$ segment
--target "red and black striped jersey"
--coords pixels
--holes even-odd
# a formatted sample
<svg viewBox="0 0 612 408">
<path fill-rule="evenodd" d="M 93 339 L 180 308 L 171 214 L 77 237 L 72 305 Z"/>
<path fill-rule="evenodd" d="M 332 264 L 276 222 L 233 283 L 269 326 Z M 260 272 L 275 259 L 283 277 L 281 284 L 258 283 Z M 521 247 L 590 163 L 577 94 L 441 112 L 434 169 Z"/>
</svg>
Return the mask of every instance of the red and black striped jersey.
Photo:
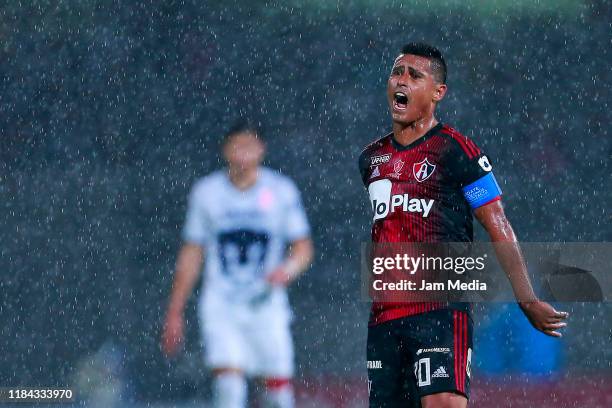
<svg viewBox="0 0 612 408">
<path fill-rule="evenodd" d="M 438 124 L 410 145 L 403 146 L 396 142 L 392 133 L 373 142 L 364 149 L 359 158 L 359 166 L 362 179 L 369 193 L 373 211 L 372 243 L 412 243 L 465 242 L 473 240 L 473 209 L 499 199 L 501 192 L 491 172 L 492 167 L 488 159 L 474 142 L 447 125 Z M 449 304 L 437 302 L 389 303 L 373 302 L 370 324 L 376 324 L 392 319 L 447 307 Z"/>
</svg>

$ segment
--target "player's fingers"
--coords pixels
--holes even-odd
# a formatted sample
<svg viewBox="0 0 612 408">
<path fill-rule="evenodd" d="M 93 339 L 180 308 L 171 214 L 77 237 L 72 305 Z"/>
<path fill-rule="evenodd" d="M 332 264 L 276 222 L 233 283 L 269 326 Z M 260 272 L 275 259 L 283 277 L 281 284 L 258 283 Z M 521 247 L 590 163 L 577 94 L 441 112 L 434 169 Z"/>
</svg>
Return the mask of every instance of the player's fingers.
<svg viewBox="0 0 612 408">
<path fill-rule="evenodd" d="M 552 330 L 543 330 L 542 332 L 547 335 L 552 336 L 550 337 L 555 337 L 559 338 L 562 337 L 562 334 L 559 332 Z"/>
<path fill-rule="evenodd" d="M 567 326 L 567 323 L 563 322 L 558 322 L 560 323 L 551 323 L 546 325 L 545 328 L 548 330 L 554 330 L 563 328 Z"/>
<path fill-rule="evenodd" d="M 550 317 L 546 319 L 547 324 L 548 323 L 561 323 L 566 322 L 566 319 L 564 318 L 554 317 Z"/>
<path fill-rule="evenodd" d="M 560 322 L 564 320 L 568 317 L 568 314 L 564 312 L 558 312 L 553 310 L 553 311 L 546 314 L 545 319 L 548 324 L 548 322 L 553 323 Z"/>
</svg>

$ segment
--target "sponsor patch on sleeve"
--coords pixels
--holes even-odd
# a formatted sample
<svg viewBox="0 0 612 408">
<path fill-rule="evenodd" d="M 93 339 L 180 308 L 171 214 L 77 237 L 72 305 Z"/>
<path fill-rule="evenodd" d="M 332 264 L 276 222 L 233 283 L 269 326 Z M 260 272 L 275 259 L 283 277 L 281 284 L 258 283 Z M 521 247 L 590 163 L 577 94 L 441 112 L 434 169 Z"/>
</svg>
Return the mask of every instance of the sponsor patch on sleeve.
<svg viewBox="0 0 612 408">
<path fill-rule="evenodd" d="M 492 172 L 471 183 L 462 189 L 465 198 L 469 203 L 471 208 L 475 209 L 501 196 L 502 192 Z"/>
</svg>

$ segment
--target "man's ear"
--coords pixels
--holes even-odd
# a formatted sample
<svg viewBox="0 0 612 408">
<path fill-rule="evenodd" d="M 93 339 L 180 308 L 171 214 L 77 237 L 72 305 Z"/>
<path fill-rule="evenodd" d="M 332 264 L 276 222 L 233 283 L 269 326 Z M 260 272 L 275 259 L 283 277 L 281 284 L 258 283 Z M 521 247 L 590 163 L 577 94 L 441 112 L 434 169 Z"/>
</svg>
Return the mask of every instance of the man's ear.
<svg viewBox="0 0 612 408">
<path fill-rule="evenodd" d="M 447 89 L 447 85 L 445 84 L 437 84 L 433 96 L 433 102 L 437 102 L 441 101 L 444 97 L 446 93 Z"/>
</svg>

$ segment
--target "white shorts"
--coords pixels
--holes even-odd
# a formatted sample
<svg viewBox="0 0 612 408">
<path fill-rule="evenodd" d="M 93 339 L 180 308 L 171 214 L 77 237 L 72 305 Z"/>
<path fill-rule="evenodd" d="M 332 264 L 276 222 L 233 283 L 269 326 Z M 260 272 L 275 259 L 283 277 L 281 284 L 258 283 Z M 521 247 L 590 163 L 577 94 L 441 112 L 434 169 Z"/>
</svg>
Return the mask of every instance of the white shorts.
<svg viewBox="0 0 612 408">
<path fill-rule="evenodd" d="M 292 378 L 294 370 L 294 358 L 293 345 L 290 329 L 291 316 L 287 306 L 279 308 L 279 302 L 270 302 L 254 307 L 217 300 L 205 299 L 200 304 L 199 317 L 206 363 L 210 368 L 235 368 L 242 369 L 247 375 L 268 378 Z"/>
</svg>

